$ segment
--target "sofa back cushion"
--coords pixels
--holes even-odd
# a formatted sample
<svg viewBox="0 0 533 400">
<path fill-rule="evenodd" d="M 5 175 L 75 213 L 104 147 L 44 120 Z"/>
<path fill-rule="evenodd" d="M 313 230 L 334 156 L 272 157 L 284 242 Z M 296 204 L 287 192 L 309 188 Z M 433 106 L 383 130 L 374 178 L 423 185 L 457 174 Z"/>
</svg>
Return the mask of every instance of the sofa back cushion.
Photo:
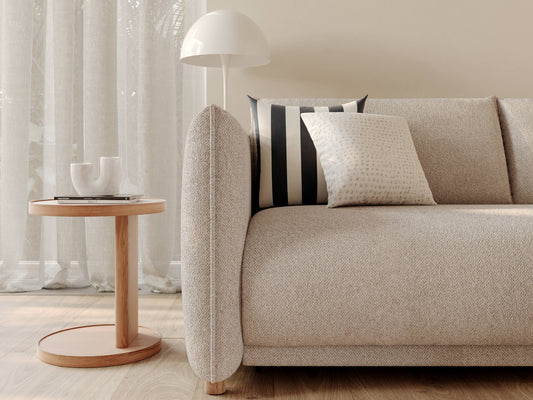
<svg viewBox="0 0 533 400">
<path fill-rule="evenodd" d="M 498 99 L 501 126 L 504 139 L 506 155 L 507 156 L 512 195 L 514 202 L 520 204 L 533 204 L 533 99 Z"/>
<path fill-rule="evenodd" d="M 504 148 L 499 122 L 496 98 L 455 99 L 367 99 L 365 113 L 404 116 L 408 121 L 417 153 L 436 202 L 442 204 L 504 204 L 512 202 Z M 298 104 L 303 101 L 325 106 L 345 102 L 345 99 L 271 99 L 269 101 L 284 105 Z"/>
</svg>

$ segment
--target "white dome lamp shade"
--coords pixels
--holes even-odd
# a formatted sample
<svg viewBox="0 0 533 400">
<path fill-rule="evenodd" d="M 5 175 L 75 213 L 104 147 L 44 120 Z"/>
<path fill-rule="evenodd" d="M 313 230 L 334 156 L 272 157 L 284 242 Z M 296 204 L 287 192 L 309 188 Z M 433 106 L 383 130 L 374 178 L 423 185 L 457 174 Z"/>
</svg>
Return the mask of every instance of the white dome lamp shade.
<svg viewBox="0 0 533 400">
<path fill-rule="evenodd" d="M 223 77 L 223 105 L 226 110 L 228 68 L 239 68 L 264 65 L 270 62 L 270 54 L 267 41 L 263 33 L 257 24 L 247 16 L 234 10 L 216 10 L 203 16 L 194 23 L 187 33 L 183 41 L 180 58 L 183 63 L 200 66 L 217 67 L 222 67 Z"/>
</svg>

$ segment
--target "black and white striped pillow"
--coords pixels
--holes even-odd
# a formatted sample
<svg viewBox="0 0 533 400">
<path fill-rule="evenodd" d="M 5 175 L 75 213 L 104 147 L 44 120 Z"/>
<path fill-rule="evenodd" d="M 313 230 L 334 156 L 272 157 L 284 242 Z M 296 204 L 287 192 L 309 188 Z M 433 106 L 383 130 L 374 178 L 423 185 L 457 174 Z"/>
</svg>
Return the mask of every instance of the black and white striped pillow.
<svg viewBox="0 0 533 400">
<path fill-rule="evenodd" d="M 255 210 L 270 207 L 307 204 L 326 204 L 328 200 L 324 173 L 308 130 L 300 117 L 300 113 L 317 112 L 363 112 L 367 96 L 345 104 L 327 107 L 315 106 L 285 106 L 271 103 L 248 96 L 250 101 L 252 121 L 257 153 L 253 192 L 253 206 Z"/>
</svg>

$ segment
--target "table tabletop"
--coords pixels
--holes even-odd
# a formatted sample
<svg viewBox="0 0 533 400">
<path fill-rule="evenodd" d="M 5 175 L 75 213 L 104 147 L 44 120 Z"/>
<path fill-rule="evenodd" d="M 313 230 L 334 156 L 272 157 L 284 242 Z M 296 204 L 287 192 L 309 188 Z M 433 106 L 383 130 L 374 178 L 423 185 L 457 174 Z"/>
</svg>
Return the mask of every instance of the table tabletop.
<svg viewBox="0 0 533 400">
<path fill-rule="evenodd" d="M 81 217 L 123 216 L 148 214 L 159 213 L 165 211 L 166 205 L 166 200 L 162 199 L 142 199 L 133 203 L 109 204 L 59 204 L 56 200 L 50 199 L 33 201 L 29 202 L 28 210 L 30 214 L 44 216 Z"/>
</svg>

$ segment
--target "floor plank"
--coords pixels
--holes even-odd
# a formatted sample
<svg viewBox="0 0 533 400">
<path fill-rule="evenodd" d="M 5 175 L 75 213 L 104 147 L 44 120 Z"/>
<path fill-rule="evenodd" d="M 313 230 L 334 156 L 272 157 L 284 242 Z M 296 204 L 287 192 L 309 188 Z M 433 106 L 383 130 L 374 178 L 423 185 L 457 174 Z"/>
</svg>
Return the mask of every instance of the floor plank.
<svg viewBox="0 0 533 400">
<path fill-rule="evenodd" d="M 113 394 L 111 400 L 152 399 L 191 399 L 198 381 L 188 364 L 186 356 L 184 339 L 165 339 L 160 353 L 154 356 L 150 360 L 145 360 L 135 364 L 135 368 L 130 369 L 127 374 Z"/>
<path fill-rule="evenodd" d="M 139 300 L 139 323 L 156 329 L 163 335 L 163 347 L 160 353 L 144 361 L 124 366 L 90 369 L 61 368 L 42 363 L 36 357 L 36 342 L 44 335 L 63 328 L 87 324 L 113 323 L 113 294 L 59 295 L 55 292 L 53 296 L 40 295 L 0 295 L 0 399 L 61 399 L 135 400 L 139 399 L 178 400 L 205 400 L 215 398 L 204 394 L 204 384 L 196 377 L 188 364 L 183 336 L 183 320 L 180 295 L 140 295 Z M 245 399 L 342 400 L 347 399 L 370 400 L 431 400 L 438 399 L 485 400 L 533 400 L 533 368 L 284 368 L 258 368 L 242 366 L 226 383 L 227 393 L 219 399 Z"/>
<path fill-rule="evenodd" d="M 74 322 L 78 316 L 84 313 L 99 313 L 98 305 L 104 299 L 100 296 L 54 296 L 48 297 L 38 296 L 0 296 L 0 338 L 2 342 L 0 349 L 0 359 L 13 351 L 27 351 L 34 348 L 38 339 L 47 334 L 71 326 L 75 326 Z M 105 318 L 105 313 L 101 314 L 100 318 Z"/>
</svg>

